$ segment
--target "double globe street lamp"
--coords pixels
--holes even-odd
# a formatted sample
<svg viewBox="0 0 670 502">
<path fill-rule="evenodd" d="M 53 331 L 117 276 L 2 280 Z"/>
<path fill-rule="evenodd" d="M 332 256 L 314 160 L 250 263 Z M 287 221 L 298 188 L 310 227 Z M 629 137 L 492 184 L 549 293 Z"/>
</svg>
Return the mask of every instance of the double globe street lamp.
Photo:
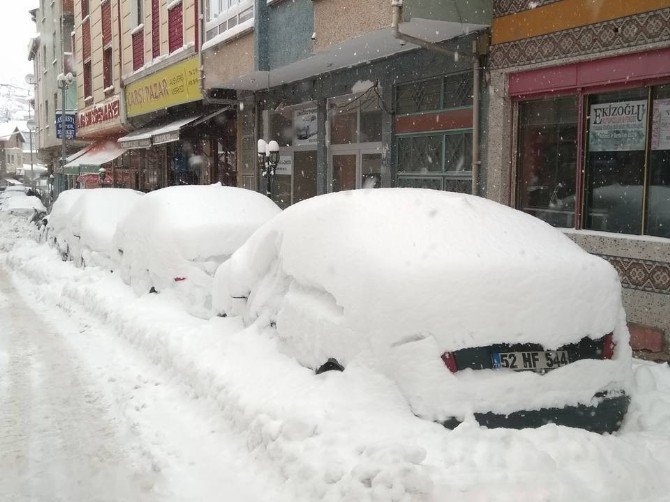
<svg viewBox="0 0 670 502">
<path fill-rule="evenodd" d="M 275 171 L 279 161 L 279 146 L 277 142 L 273 140 L 269 142 L 259 138 L 257 151 L 258 155 L 258 162 L 262 169 L 262 175 L 267 178 L 266 193 L 268 197 L 272 198 L 272 180 L 275 175 Z"/>
</svg>

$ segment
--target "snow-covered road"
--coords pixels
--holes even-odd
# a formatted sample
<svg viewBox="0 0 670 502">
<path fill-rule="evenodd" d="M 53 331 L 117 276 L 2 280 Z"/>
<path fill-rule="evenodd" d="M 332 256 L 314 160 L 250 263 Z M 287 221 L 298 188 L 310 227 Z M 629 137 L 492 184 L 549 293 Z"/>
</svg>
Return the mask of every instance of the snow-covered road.
<svg viewBox="0 0 670 502">
<path fill-rule="evenodd" d="M 24 295 L 29 292 L 17 290 L 4 268 L 0 268 L 0 403 L 0 500 L 71 501 L 120 500 L 214 500 L 257 501 L 282 499 L 277 486 L 262 486 L 269 481 L 265 472 L 259 481 L 249 460 L 246 445 L 227 431 L 211 412 L 196 399 L 188 389 L 172 382 L 131 348 L 79 312 L 35 309 Z M 207 438 L 202 437 L 202 430 L 208 430 Z"/>
<path fill-rule="evenodd" d="M 621 431 L 611 436 L 551 425 L 533 430 L 482 429 L 470 419 L 452 431 L 414 416 L 395 383 L 360 364 L 350 364 L 345 371 L 315 375 L 284 353 L 272 332 L 253 325 L 246 328 L 236 317 L 201 319 L 191 316 L 177 299 L 166 293 L 137 295 L 111 271 L 93 267 L 79 268 L 62 260 L 54 249 L 33 239 L 29 226 L 0 218 L 0 501 L 142 501 L 404 501 L 411 502 L 472 501 L 601 501 L 616 502 L 668 500 L 670 481 L 670 370 L 667 365 L 636 362 L 631 408 Z"/>
</svg>

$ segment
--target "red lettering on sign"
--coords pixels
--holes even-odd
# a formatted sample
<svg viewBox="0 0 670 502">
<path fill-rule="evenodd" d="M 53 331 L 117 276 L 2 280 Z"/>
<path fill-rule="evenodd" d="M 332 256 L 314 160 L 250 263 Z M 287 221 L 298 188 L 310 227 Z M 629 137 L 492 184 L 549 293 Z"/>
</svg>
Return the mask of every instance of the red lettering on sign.
<svg viewBox="0 0 670 502">
<path fill-rule="evenodd" d="M 80 129 L 88 127 L 105 122 L 116 119 L 120 116 L 120 103 L 118 98 L 105 104 L 95 105 L 87 110 L 78 113 L 77 118 L 77 128 Z"/>
</svg>

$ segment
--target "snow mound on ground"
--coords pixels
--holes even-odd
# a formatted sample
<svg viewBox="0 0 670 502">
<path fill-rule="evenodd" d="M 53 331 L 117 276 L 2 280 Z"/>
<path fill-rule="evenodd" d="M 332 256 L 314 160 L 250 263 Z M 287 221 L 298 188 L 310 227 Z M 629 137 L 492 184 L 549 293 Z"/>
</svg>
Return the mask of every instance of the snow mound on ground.
<svg viewBox="0 0 670 502">
<path fill-rule="evenodd" d="M 11 253 L 0 253 L 0 261 L 13 269 L 15 282 L 35 293 L 35 301 L 47 312 L 56 308 L 78 315 L 89 311 L 92 325 L 105 324 L 130 344 L 128 349 L 143 355 L 166 371 L 167 375 L 190 386 L 193 399 L 212 404 L 212 420 L 221 420 L 247 441 L 249 453 L 262 467 L 282 476 L 295 492 L 295 500 L 357 501 L 380 500 L 432 501 L 455 500 L 533 501 L 598 501 L 665 500 L 670 484 L 670 370 L 667 365 L 636 364 L 631 411 L 620 433 L 600 436 L 585 431 L 550 425 L 532 430 L 485 429 L 469 421 L 452 431 L 413 416 L 391 381 L 354 362 L 343 373 L 331 372 L 316 376 L 279 351 L 278 339 L 256 325 L 244 329 L 239 318 L 200 320 L 187 315 L 170 294 L 136 296 L 113 275 L 94 268 L 78 269 L 59 261 L 52 249 L 21 239 Z M 205 441 L 216 441 L 209 427 L 194 431 Z M 204 471 L 216 476 L 216 468 L 195 458 Z M 118 361 L 131 372 L 138 372 L 128 358 Z M 0 225 L 0 242 L 7 238 L 11 229 Z M 167 451 L 154 461 L 160 466 L 173 452 Z M 193 480 L 177 476 L 173 482 L 189 483 Z M 149 493 L 167 500 L 166 493 Z"/>
<path fill-rule="evenodd" d="M 62 198 L 67 192 L 61 195 L 55 204 L 49 222 L 58 241 L 66 243 L 69 258 L 79 265 L 85 264 L 112 267 L 118 255 L 113 245 L 113 237 L 119 222 L 126 216 L 137 201 L 144 195 L 140 192 L 131 189 L 111 188 L 95 188 L 97 189 L 78 190 L 79 194 Z M 61 208 L 58 204 L 63 199 Z"/>
<path fill-rule="evenodd" d="M 288 352 L 309 368 L 317 368 L 332 356 L 345 364 L 362 357 L 398 381 L 416 413 L 438 419 L 480 411 L 507 412 L 590 402 L 596 392 L 608 389 L 626 389 L 630 371 L 630 352 L 617 272 L 606 261 L 585 252 L 562 233 L 534 217 L 485 199 L 461 194 L 415 189 L 383 189 L 343 192 L 316 197 L 290 207 L 260 229 L 216 273 L 214 292 L 215 311 L 244 316 L 246 324 L 274 325 Z M 449 373 L 440 359 L 442 352 L 501 343 L 539 343 L 550 350 L 589 336 L 596 339 L 612 332 L 619 348 L 615 361 L 582 360 L 545 375 L 488 370 Z"/>
<path fill-rule="evenodd" d="M 135 288 L 137 292 L 146 293 L 153 287 L 159 291 L 177 288 L 185 302 L 201 313 L 210 311 L 212 278 L 217 266 L 230 256 L 261 225 L 281 211 L 269 198 L 255 192 L 240 188 L 217 185 L 207 186 L 187 186 L 169 187 L 149 193 L 141 200 L 120 224 L 114 237 L 115 247 L 122 252 L 120 269 L 124 280 Z"/>
</svg>

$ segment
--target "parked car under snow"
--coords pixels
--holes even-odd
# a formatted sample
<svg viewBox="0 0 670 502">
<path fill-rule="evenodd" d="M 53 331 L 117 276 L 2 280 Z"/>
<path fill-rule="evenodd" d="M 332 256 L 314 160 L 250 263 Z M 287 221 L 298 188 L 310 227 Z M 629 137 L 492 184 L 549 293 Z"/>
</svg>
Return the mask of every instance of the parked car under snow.
<svg viewBox="0 0 670 502">
<path fill-rule="evenodd" d="M 24 195 L 6 198 L 0 206 L 0 210 L 7 213 L 31 219 L 36 218 L 37 216 L 46 214 L 46 209 L 38 197 L 34 196 L 26 196 L 24 192 L 18 192 Z"/>
<path fill-rule="evenodd" d="M 48 239 L 56 245 L 64 259 L 70 259 L 78 265 L 95 265 L 114 268 L 117 255 L 113 242 L 113 237 L 118 224 L 144 194 L 135 190 L 116 188 L 85 189 L 68 190 L 60 194 L 53 206 L 47 227 Z"/>
<path fill-rule="evenodd" d="M 280 212 L 279 207 L 266 197 L 254 191 L 217 184 L 206 186 L 193 185 L 168 187 L 146 194 L 119 225 L 114 240 L 119 256 L 121 277 L 139 293 L 174 290 L 179 298 L 197 315 L 209 315 L 211 308 L 212 279 L 217 267 L 245 242 L 250 235 L 268 220 Z"/>
<path fill-rule="evenodd" d="M 532 427 L 551 422 L 603 432 L 618 429 L 627 409 L 631 370 L 631 352 L 617 273 L 609 263 L 585 252 L 559 231 L 536 218 L 488 200 L 467 195 L 416 189 L 380 189 L 343 192 L 316 197 L 292 206 L 261 228 L 215 273 L 214 308 L 219 314 L 242 315 L 247 325 L 255 322 L 275 330 L 285 350 L 305 366 L 318 371 L 354 363 L 371 366 L 395 380 L 416 415 L 451 426 L 472 416 L 484 426 Z"/>
</svg>

